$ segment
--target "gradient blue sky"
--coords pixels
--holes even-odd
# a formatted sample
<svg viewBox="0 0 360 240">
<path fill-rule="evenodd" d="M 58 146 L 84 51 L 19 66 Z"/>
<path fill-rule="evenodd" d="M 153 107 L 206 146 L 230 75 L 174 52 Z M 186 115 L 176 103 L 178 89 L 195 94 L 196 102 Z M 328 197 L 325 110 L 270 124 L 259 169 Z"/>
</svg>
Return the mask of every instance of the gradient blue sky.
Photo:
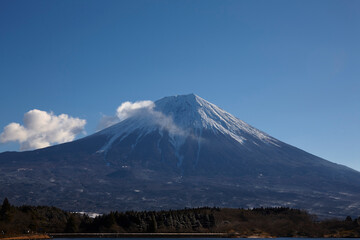
<svg viewBox="0 0 360 240">
<path fill-rule="evenodd" d="M 22 123 L 24 113 L 34 108 L 59 114 L 64 113 L 87 120 L 86 129 L 87 134 L 94 133 L 102 115 L 113 115 L 117 107 L 124 101 L 153 100 L 172 95 L 194 93 L 215 104 L 239 118 L 281 140 L 324 158 L 360 170 L 360 1 L 342 0 L 259 1 L 194 0 L 164 1 L 81 1 L 33 1 L 1 0 L 0 8 L 0 130 L 11 122 Z M 19 149 L 19 145 L 15 143 L 0 144 L 0 152 Z"/>
</svg>

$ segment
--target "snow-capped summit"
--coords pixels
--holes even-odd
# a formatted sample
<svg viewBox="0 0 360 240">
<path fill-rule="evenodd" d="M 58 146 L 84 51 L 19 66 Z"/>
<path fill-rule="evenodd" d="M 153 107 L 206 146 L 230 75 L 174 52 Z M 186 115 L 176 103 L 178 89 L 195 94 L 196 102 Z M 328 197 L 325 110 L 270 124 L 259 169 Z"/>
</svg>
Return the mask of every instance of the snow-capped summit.
<svg viewBox="0 0 360 240">
<path fill-rule="evenodd" d="M 117 112 L 120 119 L 118 123 L 92 135 L 76 141 L 33 151 L 5 153 L 0 154 L 0 198 L 8 197 L 15 204 L 55 205 L 71 211 L 103 212 L 113 210 L 138 210 L 163 209 L 205 206 L 234 207 L 284 206 L 303 209 L 324 216 L 360 215 L 360 173 L 349 168 L 325 160 L 278 140 L 251 126 L 211 103 L 193 94 L 161 98 L 156 102 L 147 101 L 121 105 Z M 24 172 L 17 169 L 29 169 Z"/>
<path fill-rule="evenodd" d="M 194 94 L 190 94 L 188 95 L 181 95 L 170 97 L 166 97 L 155 102 L 156 108 L 165 115 L 170 116 L 173 118 L 175 124 L 184 129 L 192 128 L 197 129 L 208 129 L 225 135 L 229 135 L 242 144 L 246 140 L 242 133 L 246 133 L 266 142 L 273 143 L 277 141 L 277 140 L 262 132 L 254 128 L 225 111 L 213 104 Z"/>
<path fill-rule="evenodd" d="M 166 132 L 171 136 L 171 142 L 175 148 L 179 148 L 190 137 L 197 138 L 199 146 L 201 140 L 203 131 L 209 131 L 215 134 L 221 134 L 229 137 L 241 144 L 245 144 L 247 141 L 252 144 L 259 141 L 277 146 L 278 140 L 255 128 L 235 117 L 213 104 L 194 94 L 180 95 L 162 98 L 153 104 L 136 110 L 137 112 L 130 117 L 102 132 L 100 134 L 112 135 L 108 142 L 101 149 L 107 151 L 114 141 L 119 139 L 124 139 L 134 131 L 139 131 L 141 135 L 140 138 L 153 132 L 157 131 L 162 135 Z"/>
</svg>

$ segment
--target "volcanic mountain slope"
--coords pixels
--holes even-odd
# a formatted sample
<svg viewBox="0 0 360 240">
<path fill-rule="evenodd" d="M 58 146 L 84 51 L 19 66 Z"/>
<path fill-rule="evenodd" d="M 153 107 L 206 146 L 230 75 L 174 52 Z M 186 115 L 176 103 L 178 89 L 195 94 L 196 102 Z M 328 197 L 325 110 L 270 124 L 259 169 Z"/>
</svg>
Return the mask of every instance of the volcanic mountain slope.
<svg viewBox="0 0 360 240">
<path fill-rule="evenodd" d="M 196 95 L 191 94 L 164 98 L 147 107 L 139 109 L 120 122 L 95 134 L 73 142 L 28 152 L 7 152 L 0 154 L 0 197 L 8 197 L 11 202 L 18 204 L 39 204 L 54 205 L 68 210 L 105 212 L 111 210 L 119 210 L 164 209 L 203 206 L 236 207 L 285 206 L 306 209 L 313 213 L 324 216 L 360 215 L 360 173 L 344 166 L 332 163 L 284 143 L 249 125 Z"/>
</svg>

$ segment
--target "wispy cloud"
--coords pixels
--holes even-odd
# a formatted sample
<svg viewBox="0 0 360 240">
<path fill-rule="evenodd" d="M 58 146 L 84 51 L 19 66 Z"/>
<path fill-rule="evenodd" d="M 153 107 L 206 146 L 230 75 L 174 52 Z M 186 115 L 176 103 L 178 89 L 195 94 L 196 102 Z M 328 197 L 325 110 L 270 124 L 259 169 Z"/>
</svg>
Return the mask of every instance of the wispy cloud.
<svg viewBox="0 0 360 240">
<path fill-rule="evenodd" d="M 51 112 L 42 111 L 37 109 L 34 109 L 24 114 L 23 125 L 14 122 L 7 125 L 4 130 L 0 135 L 0 142 L 4 143 L 7 142 L 16 141 L 20 143 L 20 150 L 28 150 L 42 148 L 55 144 L 68 142 L 74 140 L 77 134 L 84 132 L 84 127 L 86 123 L 86 120 L 78 118 L 71 117 L 66 114 L 55 115 Z"/>
<path fill-rule="evenodd" d="M 157 125 L 161 128 L 167 130 L 170 134 L 175 135 L 181 135 L 185 134 L 183 130 L 175 124 L 172 117 L 166 115 L 159 111 L 155 110 L 155 103 L 151 101 L 139 101 L 135 102 L 124 102 L 118 107 L 114 116 L 103 116 L 99 123 L 98 128 L 100 130 L 120 122 L 128 118 L 136 116 L 138 118 L 145 120 L 148 124 L 152 124 Z"/>
<path fill-rule="evenodd" d="M 138 101 L 133 103 L 128 101 L 127 101 L 123 103 L 117 108 L 115 115 L 111 116 L 103 115 L 98 125 L 98 130 L 101 130 L 111 126 L 132 116 L 139 113 L 149 111 L 154 108 L 155 104 L 151 101 Z"/>
</svg>

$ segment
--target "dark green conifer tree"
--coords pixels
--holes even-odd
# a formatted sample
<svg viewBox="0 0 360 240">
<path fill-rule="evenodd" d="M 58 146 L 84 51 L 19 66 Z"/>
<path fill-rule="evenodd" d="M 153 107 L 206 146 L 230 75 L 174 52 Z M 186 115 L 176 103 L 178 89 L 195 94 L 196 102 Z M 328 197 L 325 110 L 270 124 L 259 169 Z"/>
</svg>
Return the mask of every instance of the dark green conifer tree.
<svg viewBox="0 0 360 240">
<path fill-rule="evenodd" d="M 78 232 L 78 225 L 74 215 L 73 214 L 68 218 L 64 232 L 69 233 L 73 233 Z"/>
<path fill-rule="evenodd" d="M 154 213 L 153 215 L 152 213 L 151 218 L 149 225 L 148 232 L 156 232 L 157 230 L 157 223 Z"/>
<path fill-rule="evenodd" d="M 5 198 L 2 205 L 0 212 L 0 220 L 5 221 L 10 221 L 11 217 L 11 212 L 10 214 L 11 208 L 11 206 L 7 198 Z"/>
</svg>

